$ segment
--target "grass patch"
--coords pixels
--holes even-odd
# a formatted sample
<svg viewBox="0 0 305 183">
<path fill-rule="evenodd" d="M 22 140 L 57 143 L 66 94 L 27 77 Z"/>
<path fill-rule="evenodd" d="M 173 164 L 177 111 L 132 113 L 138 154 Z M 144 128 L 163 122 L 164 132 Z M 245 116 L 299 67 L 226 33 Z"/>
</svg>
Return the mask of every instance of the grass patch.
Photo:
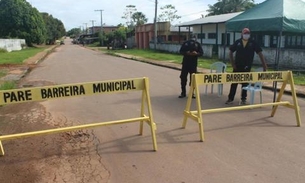
<svg viewBox="0 0 305 183">
<path fill-rule="evenodd" d="M 46 47 L 43 47 L 39 48 L 29 48 L 18 51 L 6 52 L 0 52 L 0 64 L 22 64 L 24 60 L 35 55 L 40 52 L 47 48 Z"/>
<path fill-rule="evenodd" d="M 16 82 L 14 81 L 6 81 L 0 84 L 0 90 L 6 90 L 15 89 L 16 87 Z"/>
<path fill-rule="evenodd" d="M 295 85 L 300 85 L 305 86 L 305 73 L 294 73 L 293 76 Z"/>
<path fill-rule="evenodd" d="M 5 69 L 0 69 L 0 78 L 5 76 L 7 74 L 7 70 Z"/>
<path fill-rule="evenodd" d="M 132 55 L 149 59 L 151 59 L 159 61 L 168 61 L 181 64 L 183 56 L 179 54 L 163 52 L 151 50 L 139 49 L 123 49 L 121 50 L 107 50 L 107 53 L 112 55 L 116 53 L 121 53 L 125 54 Z M 198 67 L 205 68 L 210 68 L 210 65 L 213 63 L 220 60 L 216 59 L 213 59 L 205 58 L 202 57 L 198 59 Z"/>
</svg>

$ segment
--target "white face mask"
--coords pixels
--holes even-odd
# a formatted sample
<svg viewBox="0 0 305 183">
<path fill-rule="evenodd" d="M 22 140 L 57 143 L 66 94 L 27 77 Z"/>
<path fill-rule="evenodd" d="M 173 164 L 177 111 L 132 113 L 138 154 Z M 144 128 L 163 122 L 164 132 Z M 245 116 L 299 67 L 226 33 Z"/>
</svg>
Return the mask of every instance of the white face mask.
<svg viewBox="0 0 305 183">
<path fill-rule="evenodd" d="M 244 40 L 248 40 L 250 38 L 250 34 L 243 34 L 243 38 Z"/>
</svg>

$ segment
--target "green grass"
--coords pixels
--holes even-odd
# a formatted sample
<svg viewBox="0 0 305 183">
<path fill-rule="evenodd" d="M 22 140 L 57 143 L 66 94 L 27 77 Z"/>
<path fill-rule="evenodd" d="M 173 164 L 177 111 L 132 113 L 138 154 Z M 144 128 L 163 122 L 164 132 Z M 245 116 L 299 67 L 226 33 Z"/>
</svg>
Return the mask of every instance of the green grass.
<svg viewBox="0 0 305 183">
<path fill-rule="evenodd" d="M 6 81 L 0 84 L 0 90 L 8 90 L 16 88 L 16 82 L 14 81 Z"/>
<path fill-rule="evenodd" d="M 293 76 L 295 85 L 300 85 L 305 86 L 305 73 L 294 73 Z"/>
<path fill-rule="evenodd" d="M 120 50 L 106 50 L 106 53 L 110 54 L 121 53 L 132 55 L 149 59 L 164 61 L 169 61 L 177 63 L 181 63 L 182 61 L 182 56 L 179 54 L 156 51 L 147 49 L 148 50 L 140 49 L 124 49 Z M 202 68 L 206 68 L 209 69 L 211 64 L 220 60 L 216 58 L 204 58 L 200 57 L 198 61 L 198 67 Z M 305 73 L 294 73 L 294 81 L 296 85 L 304 85 L 305 87 Z M 232 72 L 233 69 L 229 63 L 227 67 L 227 72 Z M 105 51 L 104 49 L 100 51 Z"/>
<path fill-rule="evenodd" d="M 19 51 L 5 52 L 0 52 L 0 64 L 22 64 L 23 61 L 28 58 L 33 56 L 38 53 L 42 51 L 47 48 L 28 48 Z"/>
<path fill-rule="evenodd" d="M 134 49 L 127 49 L 123 50 L 107 50 L 107 54 L 122 53 L 137 56 L 149 59 L 151 59 L 159 61 L 168 61 L 176 63 L 182 63 L 182 57 L 180 54 L 161 52 L 152 50 Z M 209 68 L 211 64 L 220 60 L 216 59 L 200 58 L 199 58 L 198 62 L 198 66 L 204 68 Z"/>
<path fill-rule="evenodd" d="M 29 48 L 18 51 L 7 52 L 2 50 L 2 52 L 0 49 L 0 65 L 11 64 L 22 64 L 24 60 L 35 55 L 40 52 L 41 52 L 47 48 L 49 46 L 43 46 L 45 47 L 35 48 Z M 0 83 L 0 90 L 7 90 L 16 88 L 16 82 L 14 81 L 5 81 Z M 5 69 L 0 69 L 0 77 L 4 77 L 7 74 L 7 70 Z"/>
</svg>

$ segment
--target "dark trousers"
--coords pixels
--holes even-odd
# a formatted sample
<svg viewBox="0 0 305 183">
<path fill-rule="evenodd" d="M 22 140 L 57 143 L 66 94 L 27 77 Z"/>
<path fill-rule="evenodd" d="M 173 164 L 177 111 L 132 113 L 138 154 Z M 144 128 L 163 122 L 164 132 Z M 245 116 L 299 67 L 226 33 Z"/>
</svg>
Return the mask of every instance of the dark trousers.
<svg viewBox="0 0 305 183">
<path fill-rule="evenodd" d="M 229 99 L 233 101 L 236 93 L 237 87 L 239 83 L 233 83 L 232 83 L 230 88 L 230 92 L 228 96 L 228 100 Z M 245 87 L 249 84 L 247 83 L 240 83 L 242 85 L 241 88 L 242 92 L 241 90 L 241 100 L 246 100 L 247 98 L 247 90 L 243 90 L 242 87 Z M 238 69 L 232 71 L 234 72 L 250 72 L 251 68 L 246 68 L 248 69 L 241 68 L 243 69 Z"/>
<path fill-rule="evenodd" d="M 189 78 L 190 80 L 189 85 L 191 85 L 191 81 L 192 75 L 193 73 L 197 73 L 197 66 L 187 65 L 182 65 L 182 68 L 180 76 L 181 82 L 181 92 L 182 94 L 186 94 L 187 77 L 188 73 L 189 74 Z"/>
</svg>

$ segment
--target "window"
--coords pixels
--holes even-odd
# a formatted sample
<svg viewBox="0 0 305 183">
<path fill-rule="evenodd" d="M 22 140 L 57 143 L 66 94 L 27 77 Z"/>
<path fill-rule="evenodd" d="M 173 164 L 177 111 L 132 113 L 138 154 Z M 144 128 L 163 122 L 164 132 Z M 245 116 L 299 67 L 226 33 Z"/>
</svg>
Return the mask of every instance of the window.
<svg viewBox="0 0 305 183">
<path fill-rule="evenodd" d="M 276 48 L 277 46 L 277 42 L 278 36 L 276 36 L 272 35 L 271 37 L 270 35 L 270 47 L 272 48 Z"/>
<path fill-rule="evenodd" d="M 169 35 L 168 37 L 168 41 L 172 41 L 172 35 Z"/>
<path fill-rule="evenodd" d="M 208 33 L 208 39 L 216 39 L 216 33 Z"/>
<path fill-rule="evenodd" d="M 285 39 L 286 47 L 287 48 L 305 48 L 305 36 L 297 36 L 287 35 Z"/>
<path fill-rule="evenodd" d="M 227 44 L 225 45 L 230 45 L 230 35 L 228 32 L 226 37 L 225 38 L 225 33 L 222 33 L 221 45 L 222 44 L 223 45 Z"/>
<path fill-rule="evenodd" d="M 201 33 L 203 34 L 198 34 L 198 37 L 197 35 L 198 39 L 205 39 L 205 33 Z"/>
<path fill-rule="evenodd" d="M 297 38 L 296 43 L 297 46 L 301 46 L 302 42 L 302 37 L 300 36 L 295 37 Z"/>
</svg>

